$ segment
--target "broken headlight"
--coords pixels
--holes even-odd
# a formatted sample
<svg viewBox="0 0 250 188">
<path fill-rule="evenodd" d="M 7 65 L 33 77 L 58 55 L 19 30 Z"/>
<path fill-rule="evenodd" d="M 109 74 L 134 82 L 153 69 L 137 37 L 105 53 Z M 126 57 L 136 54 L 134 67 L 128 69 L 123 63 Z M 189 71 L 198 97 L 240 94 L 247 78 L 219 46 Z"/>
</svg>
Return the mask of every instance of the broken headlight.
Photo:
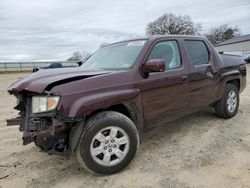
<svg viewBox="0 0 250 188">
<path fill-rule="evenodd" d="M 60 98 L 59 96 L 33 96 L 32 99 L 32 113 L 38 113 L 50 111 L 55 109 L 57 106 L 59 102 Z"/>
</svg>

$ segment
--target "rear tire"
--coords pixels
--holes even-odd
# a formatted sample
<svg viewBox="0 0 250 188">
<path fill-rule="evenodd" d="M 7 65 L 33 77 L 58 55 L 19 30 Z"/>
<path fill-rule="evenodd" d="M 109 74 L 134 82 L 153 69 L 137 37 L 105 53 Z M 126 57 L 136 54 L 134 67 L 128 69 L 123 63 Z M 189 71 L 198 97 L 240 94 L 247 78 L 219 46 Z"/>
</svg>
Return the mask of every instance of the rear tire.
<svg viewBox="0 0 250 188">
<path fill-rule="evenodd" d="M 216 103 L 215 108 L 216 114 L 220 117 L 227 119 L 234 117 L 237 113 L 239 105 L 239 89 L 233 84 L 226 84 L 225 88 L 224 93 L 221 99 Z"/>
<path fill-rule="evenodd" d="M 83 167 L 89 171 L 100 174 L 112 174 L 119 171 L 127 166 L 134 156 L 139 146 L 139 135 L 136 127 L 132 121 L 127 117 L 120 113 L 112 111 L 107 111 L 105 112 L 101 112 L 91 117 L 87 122 L 84 128 L 78 144 L 76 152 L 78 160 L 82 167 Z"/>
</svg>

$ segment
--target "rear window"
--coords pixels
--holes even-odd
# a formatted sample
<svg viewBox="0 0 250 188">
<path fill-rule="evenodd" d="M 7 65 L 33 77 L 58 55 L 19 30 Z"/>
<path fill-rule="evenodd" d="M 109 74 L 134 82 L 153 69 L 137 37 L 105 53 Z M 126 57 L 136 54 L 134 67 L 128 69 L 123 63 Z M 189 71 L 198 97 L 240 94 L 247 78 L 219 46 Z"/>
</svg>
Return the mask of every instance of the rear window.
<svg viewBox="0 0 250 188">
<path fill-rule="evenodd" d="M 206 46 L 204 42 L 202 41 L 198 41 L 186 40 L 185 43 L 185 45 L 187 49 L 191 62 L 195 67 L 195 65 L 208 64 L 209 58 L 209 54 Z"/>
</svg>

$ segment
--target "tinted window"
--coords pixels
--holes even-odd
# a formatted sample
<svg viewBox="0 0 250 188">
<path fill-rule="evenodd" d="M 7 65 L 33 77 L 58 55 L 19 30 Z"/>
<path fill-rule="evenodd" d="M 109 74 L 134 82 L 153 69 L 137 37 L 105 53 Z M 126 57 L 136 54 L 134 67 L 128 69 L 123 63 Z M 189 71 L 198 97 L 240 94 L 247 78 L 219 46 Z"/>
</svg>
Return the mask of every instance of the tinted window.
<svg viewBox="0 0 250 188">
<path fill-rule="evenodd" d="M 185 40 L 185 44 L 190 57 L 191 63 L 194 65 L 207 64 L 209 59 L 209 54 L 205 44 L 203 41 L 191 41 L 187 40 L 186 42 Z"/>
<path fill-rule="evenodd" d="M 160 42 L 155 45 L 149 56 L 148 60 L 155 59 L 164 59 L 166 64 L 166 69 L 173 69 L 181 67 L 180 53 L 179 52 L 178 45 L 176 41 L 163 41 L 165 42 Z"/>
</svg>

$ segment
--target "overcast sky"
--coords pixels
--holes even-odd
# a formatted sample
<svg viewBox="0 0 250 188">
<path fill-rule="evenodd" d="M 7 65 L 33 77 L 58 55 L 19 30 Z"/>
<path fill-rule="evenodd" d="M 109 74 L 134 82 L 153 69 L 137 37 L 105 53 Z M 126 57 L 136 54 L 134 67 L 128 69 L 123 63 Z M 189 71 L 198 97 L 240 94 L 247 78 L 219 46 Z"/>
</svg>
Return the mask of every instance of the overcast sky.
<svg viewBox="0 0 250 188">
<path fill-rule="evenodd" d="M 87 51 L 92 52 L 98 48 L 100 44 L 112 42 L 140 36 L 144 36 L 146 25 L 160 16 L 165 13 L 171 13 L 185 15 L 189 15 L 195 23 L 201 23 L 203 27 L 203 33 L 211 27 L 217 26 L 221 24 L 228 24 L 234 26 L 238 26 L 241 30 L 242 34 L 250 34 L 250 0 L 189 0 L 185 1 L 175 0 L 153 0 L 149 1 L 145 0 L 78 0 L 0 0 L 0 61 L 58 60 L 65 60 L 75 51 Z"/>
</svg>

